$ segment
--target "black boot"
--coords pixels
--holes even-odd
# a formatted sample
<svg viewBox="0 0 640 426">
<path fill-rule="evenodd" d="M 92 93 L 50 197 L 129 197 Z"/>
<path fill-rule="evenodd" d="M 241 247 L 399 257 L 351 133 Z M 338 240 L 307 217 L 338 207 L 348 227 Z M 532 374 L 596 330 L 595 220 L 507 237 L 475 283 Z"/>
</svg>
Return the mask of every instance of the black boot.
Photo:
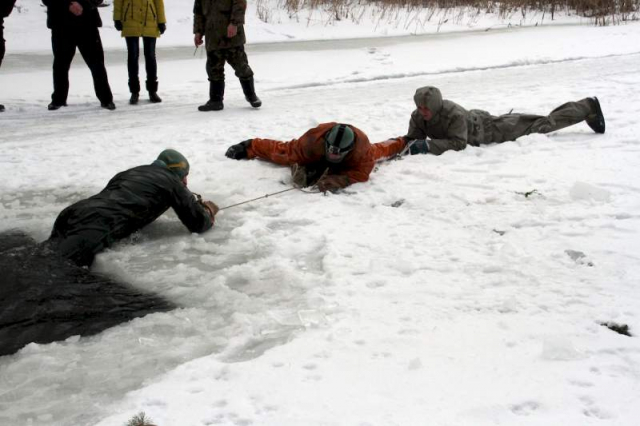
<svg viewBox="0 0 640 426">
<path fill-rule="evenodd" d="M 139 97 L 140 87 L 140 83 L 138 78 L 137 77 L 134 79 L 130 78 L 128 84 L 131 94 L 130 100 L 129 103 L 133 105 L 138 103 Z"/>
<path fill-rule="evenodd" d="M 592 109 L 594 110 L 594 114 L 588 118 L 587 118 L 586 122 L 592 130 L 593 130 L 597 133 L 601 134 L 605 133 L 605 121 L 600 104 L 596 96 L 589 99 L 592 105 Z"/>
<path fill-rule="evenodd" d="M 205 104 L 198 107 L 198 111 L 215 111 L 222 110 L 224 107 L 223 102 L 225 85 L 225 81 L 210 81 L 210 96 L 209 100 Z"/>
<path fill-rule="evenodd" d="M 4 112 L 5 108 L 5 106 L 1 104 L 0 105 L 0 112 Z"/>
<path fill-rule="evenodd" d="M 51 111 L 57 110 L 62 107 L 66 107 L 67 106 L 66 102 L 62 103 L 57 103 L 59 102 L 52 101 L 48 106 L 48 110 Z"/>
<path fill-rule="evenodd" d="M 240 81 L 246 100 L 250 103 L 253 108 L 259 108 L 262 104 L 261 100 L 257 96 L 255 92 L 254 81 L 253 76 L 245 79 L 240 79 Z"/>
<path fill-rule="evenodd" d="M 158 87 L 158 82 L 156 81 L 151 81 L 147 80 L 146 83 L 146 87 L 149 94 L 149 98 L 152 103 L 157 103 L 162 102 L 162 99 L 157 95 Z"/>
<path fill-rule="evenodd" d="M 140 91 L 140 82 L 138 78 L 132 79 L 130 78 L 128 82 L 129 90 L 130 88 L 130 93 L 134 94 L 135 93 L 139 93 Z"/>
</svg>

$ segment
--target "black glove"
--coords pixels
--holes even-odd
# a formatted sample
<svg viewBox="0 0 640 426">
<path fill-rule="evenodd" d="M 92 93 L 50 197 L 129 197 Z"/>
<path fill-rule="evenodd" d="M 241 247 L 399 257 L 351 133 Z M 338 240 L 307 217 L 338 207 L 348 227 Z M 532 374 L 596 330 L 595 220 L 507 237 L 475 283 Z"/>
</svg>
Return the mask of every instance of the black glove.
<svg viewBox="0 0 640 426">
<path fill-rule="evenodd" d="M 123 27 L 122 25 L 122 21 L 118 20 L 115 20 L 114 22 L 114 26 L 116 30 L 121 31 L 122 31 Z"/>
<path fill-rule="evenodd" d="M 426 154 L 430 151 L 429 150 L 428 144 L 426 139 L 420 139 L 410 142 L 410 145 L 411 144 L 409 148 L 410 152 L 411 155 L 422 154 Z"/>
<path fill-rule="evenodd" d="M 164 33 L 166 30 L 166 24 L 164 23 L 159 23 L 158 26 L 158 28 L 161 34 L 165 34 Z"/>
<path fill-rule="evenodd" d="M 233 145 L 229 147 L 225 154 L 229 158 L 238 160 L 243 159 L 248 157 L 247 149 L 251 145 L 252 139 L 248 139 L 238 144 Z"/>
</svg>

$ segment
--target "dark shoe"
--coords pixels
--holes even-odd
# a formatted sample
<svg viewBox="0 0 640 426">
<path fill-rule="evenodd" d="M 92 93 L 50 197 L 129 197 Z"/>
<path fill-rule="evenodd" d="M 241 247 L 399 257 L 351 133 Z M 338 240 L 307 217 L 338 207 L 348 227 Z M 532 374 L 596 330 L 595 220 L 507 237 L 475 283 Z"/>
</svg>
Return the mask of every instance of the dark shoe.
<svg viewBox="0 0 640 426">
<path fill-rule="evenodd" d="M 198 111 L 218 111 L 224 108 L 223 102 L 225 86 L 225 81 L 210 81 L 210 93 L 209 100 L 205 104 L 198 107 Z"/>
<path fill-rule="evenodd" d="M 601 134 L 605 134 L 605 120 L 601 108 L 600 104 L 597 97 L 593 97 L 588 99 L 590 100 L 595 113 L 587 118 L 586 122 L 591 129 L 595 132 Z"/>
<path fill-rule="evenodd" d="M 115 110 L 116 108 L 115 104 L 112 102 L 104 102 L 106 103 L 101 103 L 101 107 L 110 110 Z"/>
<path fill-rule="evenodd" d="M 150 92 L 149 94 L 149 98 L 150 102 L 154 103 L 158 103 L 162 102 L 162 99 L 154 92 Z"/>
<path fill-rule="evenodd" d="M 4 112 L 5 108 L 5 106 L 1 104 L 0 105 L 0 112 Z"/>
<path fill-rule="evenodd" d="M 48 110 L 51 111 L 57 110 L 61 108 L 62 107 L 66 107 L 67 105 L 66 103 L 62 103 L 62 104 L 54 102 L 51 102 L 48 106 Z"/>
<path fill-rule="evenodd" d="M 137 104 L 139 100 L 139 93 L 132 93 L 129 102 L 132 106 L 133 105 Z"/>
<path fill-rule="evenodd" d="M 210 100 L 205 103 L 205 104 L 198 107 L 199 112 L 200 111 L 218 111 L 223 109 L 224 108 L 223 103 L 222 101 L 218 101 Z"/>
<path fill-rule="evenodd" d="M 245 79 L 240 79 L 241 86 L 245 95 L 245 99 L 250 103 L 253 108 L 259 108 L 262 104 L 261 100 L 257 96 L 255 92 L 254 81 L 253 77 Z"/>
</svg>

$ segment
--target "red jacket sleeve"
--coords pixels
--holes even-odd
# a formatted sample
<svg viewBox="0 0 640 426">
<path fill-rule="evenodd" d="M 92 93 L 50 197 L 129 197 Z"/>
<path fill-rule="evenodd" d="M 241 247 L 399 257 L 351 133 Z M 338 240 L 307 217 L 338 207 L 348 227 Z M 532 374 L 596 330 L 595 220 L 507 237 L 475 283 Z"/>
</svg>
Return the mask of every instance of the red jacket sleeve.
<svg viewBox="0 0 640 426">
<path fill-rule="evenodd" d="M 251 145 L 247 150 L 249 160 L 256 157 L 282 165 L 288 165 L 297 164 L 304 165 L 313 163 L 324 159 L 325 149 L 323 135 L 332 128 L 335 123 L 324 123 L 304 133 L 300 138 L 285 142 L 274 140 L 257 138 L 253 139 Z"/>
</svg>

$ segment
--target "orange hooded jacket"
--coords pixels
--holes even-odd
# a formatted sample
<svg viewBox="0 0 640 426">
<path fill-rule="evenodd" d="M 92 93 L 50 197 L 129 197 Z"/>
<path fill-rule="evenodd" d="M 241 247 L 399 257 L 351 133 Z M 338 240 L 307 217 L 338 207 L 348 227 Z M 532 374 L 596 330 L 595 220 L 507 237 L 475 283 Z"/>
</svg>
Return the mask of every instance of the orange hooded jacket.
<svg viewBox="0 0 640 426">
<path fill-rule="evenodd" d="M 252 140 L 251 145 L 247 150 L 249 160 L 256 157 L 282 165 L 289 165 L 298 164 L 303 166 L 319 162 L 325 162 L 325 135 L 338 123 L 330 122 L 321 124 L 314 128 L 309 130 L 300 137 L 287 142 L 256 138 Z M 401 151 L 405 145 L 404 140 L 390 140 L 372 145 L 364 132 L 352 125 L 348 125 L 353 131 L 355 135 L 355 147 L 345 158 L 341 163 L 334 164 L 326 162 L 329 169 L 327 176 L 344 177 L 341 181 L 345 187 L 354 183 L 367 181 L 376 161 L 393 156 Z"/>
</svg>

